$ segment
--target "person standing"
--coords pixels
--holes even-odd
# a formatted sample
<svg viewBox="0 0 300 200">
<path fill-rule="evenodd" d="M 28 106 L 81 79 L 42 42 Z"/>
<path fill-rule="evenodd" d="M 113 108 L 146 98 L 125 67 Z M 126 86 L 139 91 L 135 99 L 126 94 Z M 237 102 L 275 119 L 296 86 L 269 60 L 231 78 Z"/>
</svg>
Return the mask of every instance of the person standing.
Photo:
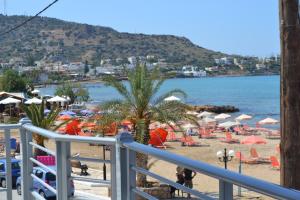
<svg viewBox="0 0 300 200">
<path fill-rule="evenodd" d="M 187 168 L 184 168 L 183 172 L 184 176 L 184 186 L 185 186 L 192 189 L 193 187 L 193 181 L 192 181 L 195 176 L 196 176 L 196 172 L 191 170 Z M 188 198 L 190 198 L 191 197 L 189 193 L 188 194 Z"/>
</svg>

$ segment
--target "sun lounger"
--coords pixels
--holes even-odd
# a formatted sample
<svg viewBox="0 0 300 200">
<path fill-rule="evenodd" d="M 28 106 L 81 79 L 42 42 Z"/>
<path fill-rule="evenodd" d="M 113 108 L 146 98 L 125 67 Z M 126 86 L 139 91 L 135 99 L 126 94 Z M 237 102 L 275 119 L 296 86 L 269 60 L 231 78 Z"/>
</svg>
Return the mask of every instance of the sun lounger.
<svg viewBox="0 0 300 200">
<path fill-rule="evenodd" d="M 220 138 L 221 143 L 222 142 L 229 143 L 239 143 L 241 142 L 237 139 L 233 139 L 231 133 L 227 132 L 226 133 L 226 137 L 224 138 Z"/>
<path fill-rule="evenodd" d="M 249 164 L 258 164 L 260 163 L 257 159 L 253 158 L 245 158 L 241 152 L 236 152 L 236 157 L 239 161 L 240 159 L 242 163 Z"/>
<path fill-rule="evenodd" d="M 195 140 L 191 137 L 193 136 L 185 136 L 187 137 L 183 137 L 182 136 L 181 141 L 184 146 L 198 146 L 201 144 L 199 142 L 193 141 Z"/>
<path fill-rule="evenodd" d="M 180 137 L 179 139 L 173 131 L 169 131 L 168 133 L 167 140 L 169 142 L 173 142 L 180 141 Z"/>
<path fill-rule="evenodd" d="M 211 135 L 211 131 L 204 128 L 200 129 L 199 130 L 199 138 L 210 139 L 216 138 L 216 135 L 212 134 Z"/>
<path fill-rule="evenodd" d="M 268 158 L 264 158 L 259 156 L 255 148 L 251 148 L 250 150 L 250 154 L 251 158 L 256 159 L 260 162 L 263 163 L 270 163 L 270 159 Z"/>
<path fill-rule="evenodd" d="M 276 157 L 274 156 L 270 156 L 271 165 L 272 169 L 279 170 L 280 168 L 280 164 Z"/>
</svg>

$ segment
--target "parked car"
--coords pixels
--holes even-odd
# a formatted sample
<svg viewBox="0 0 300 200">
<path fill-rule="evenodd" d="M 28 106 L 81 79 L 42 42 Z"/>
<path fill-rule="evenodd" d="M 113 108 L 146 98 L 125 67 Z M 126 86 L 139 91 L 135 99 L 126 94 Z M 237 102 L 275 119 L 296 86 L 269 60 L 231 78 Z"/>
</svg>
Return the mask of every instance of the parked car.
<svg viewBox="0 0 300 200">
<path fill-rule="evenodd" d="M 20 160 L 15 159 L 11 159 L 11 163 L 12 181 L 12 187 L 15 187 L 16 185 L 16 181 L 17 179 L 20 175 Z M 1 158 L 0 161 L 0 183 L 3 188 L 6 188 L 6 160 L 5 158 Z"/>
<path fill-rule="evenodd" d="M 33 170 L 33 174 L 55 189 L 56 189 L 56 176 L 49 171 L 49 170 L 39 167 L 34 167 Z M 33 179 L 33 187 L 35 191 L 39 193 L 39 195 L 46 199 L 51 197 L 55 197 L 56 195 L 46 187 L 44 186 L 39 182 L 35 179 Z M 21 195 L 21 184 L 22 180 L 19 176 L 16 182 L 17 193 L 20 195 Z M 72 180 L 70 182 L 71 190 L 71 194 L 73 197 L 74 193 L 74 184 Z M 55 166 L 47 166 L 50 168 L 54 170 L 55 170 Z"/>
</svg>

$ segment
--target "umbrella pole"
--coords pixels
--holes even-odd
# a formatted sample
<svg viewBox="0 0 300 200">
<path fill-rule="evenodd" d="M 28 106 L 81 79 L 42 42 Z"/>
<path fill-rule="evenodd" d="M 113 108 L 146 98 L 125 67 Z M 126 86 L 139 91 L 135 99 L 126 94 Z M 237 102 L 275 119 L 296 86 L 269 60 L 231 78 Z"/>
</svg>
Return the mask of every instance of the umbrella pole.
<svg viewBox="0 0 300 200">
<path fill-rule="evenodd" d="M 240 153 L 239 166 L 239 174 L 243 173 L 242 172 L 242 163 L 241 159 L 242 155 L 241 150 Z M 241 197 L 242 195 L 241 187 L 239 185 L 238 187 L 238 196 Z"/>
</svg>

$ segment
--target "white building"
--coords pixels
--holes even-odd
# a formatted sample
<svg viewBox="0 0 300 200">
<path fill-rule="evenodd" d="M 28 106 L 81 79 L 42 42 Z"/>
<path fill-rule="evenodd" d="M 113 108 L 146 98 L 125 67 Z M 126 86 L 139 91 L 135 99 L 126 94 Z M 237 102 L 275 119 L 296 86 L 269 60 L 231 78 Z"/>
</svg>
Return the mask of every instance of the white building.
<svg viewBox="0 0 300 200">
<path fill-rule="evenodd" d="M 127 58 L 129 63 L 135 65 L 137 61 L 136 57 L 134 56 L 129 57 Z"/>
<path fill-rule="evenodd" d="M 205 77 L 207 75 L 206 72 L 207 71 L 201 70 L 195 70 L 199 67 L 193 66 L 183 66 L 182 69 L 182 73 L 184 76 L 197 77 Z"/>
<path fill-rule="evenodd" d="M 260 70 L 261 69 L 265 69 L 266 67 L 266 65 L 262 63 L 258 64 L 256 64 L 256 69 Z"/>
</svg>

